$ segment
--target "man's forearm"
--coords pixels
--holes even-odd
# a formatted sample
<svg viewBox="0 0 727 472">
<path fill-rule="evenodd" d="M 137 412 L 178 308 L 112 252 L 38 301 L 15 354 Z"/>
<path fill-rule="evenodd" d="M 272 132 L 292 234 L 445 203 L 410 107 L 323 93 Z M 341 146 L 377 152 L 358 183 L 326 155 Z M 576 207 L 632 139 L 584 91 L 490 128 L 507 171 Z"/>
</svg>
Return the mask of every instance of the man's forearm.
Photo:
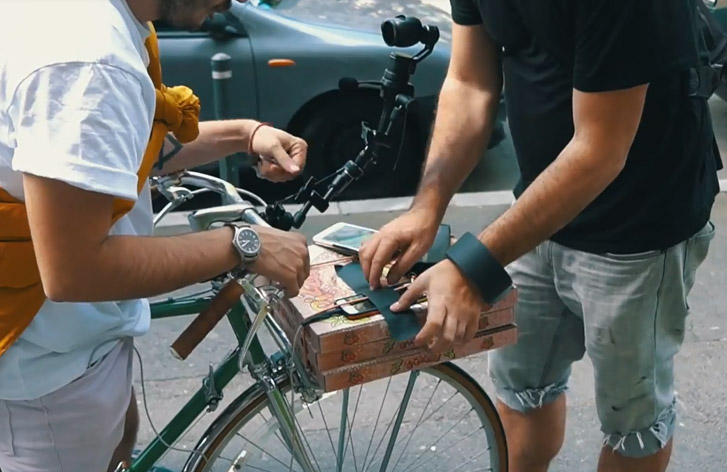
<svg viewBox="0 0 727 472">
<path fill-rule="evenodd" d="M 483 90 L 453 78 L 446 78 L 441 91 L 427 160 L 418 192 L 414 200 L 413 207 L 435 211 L 438 217 L 442 218 L 450 200 L 480 159 L 492 132 L 500 96 L 499 92 Z"/>
<path fill-rule="evenodd" d="M 169 134 L 161 151 L 159 159 L 161 169 L 156 169 L 155 173 L 159 175 L 167 174 L 181 170 L 197 167 L 208 163 L 215 162 L 224 157 L 247 150 L 250 135 L 258 122 L 254 120 L 223 120 L 199 122 L 199 136 L 195 141 L 185 144 L 179 143 L 172 134 Z"/>
<path fill-rule="evenodd" d="M 232 245 L 232 231 L 228 228 L 168 237 L 109 236 L 90 260 L 76 260 L 76 270 L 71 274 L 59 274 L 48 279 L 56 284 L 50 286 L 46 283 L 45 290 L 51 299 L 66 302 L 88 302 L 135 299 L 155 296 L 208 280 L 237 266 L 241 260 Z"/>
<path fill-rule="evenodd" d="M 503 267 L 526 253 L 551 236 L 573 219 L 605 189 L 617 176 L 623 167 L 625 160 L 611 154 L 605 149 L 588 142 L 573 140 L 564 149 L 556 160 L 536 179 L 520 197 L 516 203 L 481 233 L 480 238 Z"/>
</svg>

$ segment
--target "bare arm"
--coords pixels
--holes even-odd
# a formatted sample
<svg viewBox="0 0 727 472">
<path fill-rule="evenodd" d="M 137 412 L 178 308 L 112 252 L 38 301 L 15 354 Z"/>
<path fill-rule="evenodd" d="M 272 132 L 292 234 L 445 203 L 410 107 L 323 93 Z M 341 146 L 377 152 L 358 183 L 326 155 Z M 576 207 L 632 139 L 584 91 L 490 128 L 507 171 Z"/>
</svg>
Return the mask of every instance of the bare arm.
<svg viewBox="0 0 727 472">
<path fill-rule="evenodd" d="M 623 167 L 638 126 L 645 98 L 646 86 L 639 86 L 631 89 L 614 92 L 590 94 L 574 92 L 575 132 L 573 138 L 560 155 L 531 185 L 518 200 L 516 204 L 483 232 L 480 237 L 501 264 L 506 265 L 534 247 L 572 219 L 616 177 Z M 408 308 L 424 293 L 428 294 L 429 310 L 427 321 L 415 341 L 440 353 L 454 343 L 466 342 L 474 337 L 484 303 L 477 291 L 450 260 L 444 260 L 419 276 L 393 308 L 397 311 Z"/>
<path fill-rule="evenodd" d="M 454 23 L 452 34 L 452 51 L 449 68 L 439 97 L 438 108 L 427 160 L 420 188 L 412 207 L 436 211 L 440 221 L 450 200 L 480 159 L 491 134 L 502 88 L 502 76 L 496 47 L 482 25 L 464 26 Z"/>
<path fill-rule="evenodd" d="M 502 87 L 502 77 L 496 47 L 482 25 L 468 26 L 453 23 L 452 50 L 448 72 L 441 91 L 428 157 L 420 187 L 409 212 L 383 226 L 377 234 L 363 245 L 359 253 L 363 271 L 372 288 L 379 287 L 384 266 L 398 256 L 387 277 L 389 283 L 395 282 L 428 250 L 434 240 L 438 224 L 442 219 L 449 202 L 481 157 L 491 133 Z"/>
<path fill-rule="evenodd" d="M 307 148 L 305 141 L 282 130 L 269 126 L 259 127 L 260 123 L 254 120 L 203 121 L 199 126 L 200 133 L 196 140 L 187 144 L 181 144 L 171 133 L 167 137 L 159 157 L 160 168 L 155 169 L 155 175 L 163 175 L 181 170 L 200 166 L 240 152 L 248 152 L 251 136 L 253 140 L 252 147 L 253 152 L 260 155 L 262 159 L 259 166 L 259 174 L 266 179 L 276 182 L 291 180 L 301 172 L 306 162 Z"/>
<path fill-rule="evenodd" d="M 56 301 L 73 302 L 113 301 L 154 296 L 207 280 L 239 265 L 240 259 L 232 245 L 232 229 L 226 228 L 169 237 L 109 236 L 113 198 L 107 195 L 83 190 L 59 181 L 25 174 L 24 180 L 27 211 L 39 269 L 44 289 L 49 298 Z M 301 234 L 284 232 L 265 227 L 256 227 L 262 243 L 262 253 L 250 269 L 284 285 L 289 295 L 295 295 L 308 274 L 308 256 L 305 238 Z"/>
<path fill-rule="evenodd" d="M 107 195 L 85 191 L 58 181 L 26 175 L 24 179 L 26 202 L 33 241 L 43 284 L 49 298 L 60 301 L 104 301 L 129 299 L 156 295 L 211 278 L 235 267 L 239 259 L 231 244 L 232 232 L 228 227 L 203 233 L 163 238 L 126 236 L 109 236 L 113 198 Z"/>
<path fill-rule="evenodd" d="M 258 122 L 254 120 L 225 120 L 199 122 L 199 136 L 195 141 L 185 144 L 180 143 L 171 133 L 167 136 L 159 157 L 159 161 L 162 165 L 161 169 L 155 169 L 155 175 L 162 175 L 172 173 L 180 170 L 197 167 L 209 163 L 214 162 L 224 157 L 247 150 L 250 135 Z"/>
<path fill-rule="evenodd" d="M 481 233 L 480 238 L 488 247 L 501 264 L 506 265 L 533 248 L 572 220 L 610 184 L 622 170 L 639 125 L 648 85 L 642 85 L 626 90 L 597 93 L 585 93 L 574 90 L 573 101 L 575 132 L 572 139 L 559 156 L 529 187 L 513 206 Z"/>
</svg>

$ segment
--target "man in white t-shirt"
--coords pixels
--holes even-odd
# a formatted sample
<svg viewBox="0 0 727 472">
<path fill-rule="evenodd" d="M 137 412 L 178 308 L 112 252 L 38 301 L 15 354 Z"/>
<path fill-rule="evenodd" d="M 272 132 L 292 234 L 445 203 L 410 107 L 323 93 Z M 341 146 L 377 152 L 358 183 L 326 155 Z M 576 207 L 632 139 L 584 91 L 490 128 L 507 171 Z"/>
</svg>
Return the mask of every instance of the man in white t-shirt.
<svg viewBox="0 0 727 472">
<path fill-rule="evenodd" d="M 132 390 L 132 339 L 145 333 L 150 325 L 149 297 L 209 279 L 241 265 L 241 256 L 232 243 L 234 230 L 229 227 L 175 237 L 152 237 L 152 208 L 148 184 L 138 194 L 137 177 L 155 117 L 156 91 L 147 69 L 150 58 L 145 43 L 150 34 L 148 22 L 159 19 L 181 27 L 197 27 L 208 14 L 229 8 L 230 0 L 118 0 L 29 2 L 25 0 L 6 0 L 0 20 L 0 190 L 24 205 L 41 282 L 46 298 L 33 320 L 0 356 L 0 468 L 4 472 L 96 472 L 115 469 L 120 460 L 129 460 L 139 419 Z M 264 157 L 261 172 L 270 180 L 285 180 L 298 174 L 305 163 L 306 143 L 282 131 L 250 120 L 199 123 L 199 137 L 183 146 L 170 133 L 161 154 L 162 173 L 195 166 L 247 149 Z M 308 274 L 308 252 L 303 235 L 257 227 L 262 249 L 248 268 L 282 284 L 289 294 L 295 294 Z M 115 199 L 134 200 L 133 208 L 113 224 L 111 214 Z M 0 220 L 0 244 L 4 238 Z"/>
</svg>

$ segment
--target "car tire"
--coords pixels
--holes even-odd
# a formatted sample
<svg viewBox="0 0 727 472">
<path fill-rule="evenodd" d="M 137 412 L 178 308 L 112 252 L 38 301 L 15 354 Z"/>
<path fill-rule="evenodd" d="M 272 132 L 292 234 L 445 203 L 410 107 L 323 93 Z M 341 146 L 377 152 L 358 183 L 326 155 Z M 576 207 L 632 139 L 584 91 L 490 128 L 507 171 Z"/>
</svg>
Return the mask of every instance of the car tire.
<svg viewBox="0 0 727 472">
<path fill-rule="evenodd" d="M 356 157 L 365 144 L 361 136 L 361 124 L 363 120 L 373 126 L 377 126 L 383 104 L 377 94 L 342 94 L 335 96 L 313 110 L 303 127 L 297 134 L 308 142 L 308 156 L 304 174 L 305 178 L 314 177 L 318 180 L 331 174 L 342 167 L 347 161 Z M 419 179 L 424 156 L 425 145 L 417 128 L 414 117 L 411 113 L 407 116 L 402 141 L 394 143 L 391 155 L 382 157 L 376 167 L 367 169 L 366 174 L 351 184 L 336 200 L 354 200 L 414 195 Z"/>
</svg>

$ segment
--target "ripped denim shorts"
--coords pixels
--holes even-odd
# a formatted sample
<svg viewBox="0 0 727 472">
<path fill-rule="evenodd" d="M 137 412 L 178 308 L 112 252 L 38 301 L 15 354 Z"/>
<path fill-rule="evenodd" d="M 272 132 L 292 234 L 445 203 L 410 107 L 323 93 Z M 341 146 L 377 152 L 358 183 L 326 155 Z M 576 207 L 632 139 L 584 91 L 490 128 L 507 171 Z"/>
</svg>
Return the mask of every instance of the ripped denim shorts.
<svg viewBox="0 0 727 472">
<path fill-rule="evenodd" d="M 518 343 L 490 352 L 489 371 L 499 399 L 512 409 L 525 412 L 553 401 L 566 390 L 572 364 L 588 353 L 594 367 L 596 405 L 605 444 L 627 457 L 645 457 L 658 452 L 671 439 L 676 421 L 673 361 L 683 342 L 688 311 L 687 296 L 693 286 L 696 271 L 705 258 L 716 231 L 711 222 L 691 238 L 669 249 L 628 255 L 586 253 L 547 241 L 506 268 L 518 289 L 519 299 L 515 314 L 519 332 Z"/>
</svg>

